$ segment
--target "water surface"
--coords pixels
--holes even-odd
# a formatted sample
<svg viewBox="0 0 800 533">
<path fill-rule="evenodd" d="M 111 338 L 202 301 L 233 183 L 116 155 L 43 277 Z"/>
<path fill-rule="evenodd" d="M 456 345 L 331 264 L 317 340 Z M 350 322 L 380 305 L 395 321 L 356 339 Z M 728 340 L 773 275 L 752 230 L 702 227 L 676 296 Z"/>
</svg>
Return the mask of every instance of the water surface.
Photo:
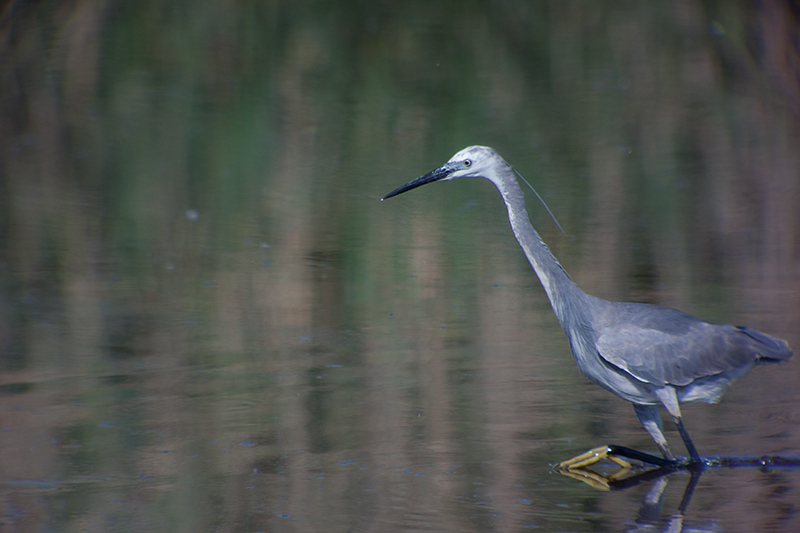
<svg viewBox="0 0 800 533">
<path fill-rule="evenodd" d="M 627 403 L 589 383 L 578 371 L 540 285 L 512 236 L 500 196 L 485 179 L 436 184 L 381 203 L 380 196 L 441 164 L 470 143 L 492 145 L 538 188 L 567 231 L 564 237 L 530 196 L 530 219 L 583 290 L 604 298 L 672 305 L 712 321 L 745 324 L 800 345 L 800 158 L 800 110 L 791 12 L 774 3 L 593 4 L 376 2 L 335 7 L 324 2 L 99 2 L 13 2 L 3 10 L 0 73 L 0 524 L 14 531 L 612 531 L 648 524 L 665 527 L 680 505 L 689 476 L 683 472 L 622 491 L 601 491 L 555 473 L 550 465 L 587 449 L 611 442 L 646 450 L 655 448 Z M 757 369 L 730 389 L 719 405 L 686 405 L 685 421 L 702 455 L 800 456 L 800 366 L 795 362 Z M 731 531 L 800 531 L 800 471 L 768 468 L 711 471 L 702 476 L 683 519 L 686 526 Z M 653 487 L 664 490 L 660 508 L 642 510 L 642 500 Z M 668 423 L 668 437 L 681 454 L 679 435 Z"/>
</svg>

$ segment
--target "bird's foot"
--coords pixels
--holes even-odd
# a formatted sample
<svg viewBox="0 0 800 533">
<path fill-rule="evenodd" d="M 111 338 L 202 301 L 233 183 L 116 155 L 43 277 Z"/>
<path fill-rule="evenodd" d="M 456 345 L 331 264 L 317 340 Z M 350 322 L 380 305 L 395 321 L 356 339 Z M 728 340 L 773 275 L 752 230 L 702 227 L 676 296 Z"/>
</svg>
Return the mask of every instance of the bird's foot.
<svg viewBox="0 0 800 533">
<path fill-rule="evenodd" d="M 607 459 L 615 463 L 622 469 L 630 470 L 632 465 L 614 453 L 614 446 L 602 446 L 591 450 L 567 460 L 563 461 L 557 465 L 557 468 L 564 470 L 571 470 L 582 469 L 586 467 L 600 462 Z"/>
<path fill-rule="evenodd" d="M 556 465 L 556 470 L 563 475 L 576 479 L 588 484 L 594 488 L 602 490 L 610 490 L 614 484 L 626 478 L 634 472 L 634 468 L 628 461 L 614 454 L 612 446 L 602 446 L 591 450 Z M 613 463 L 619 467 L 609 472 L 597 471 L 589 467 L 603 462 Z"/>
<path fill-rule="evenodd" d="M 570 470 L 581 469 L 601 462 L 605 460 L 611 461 L 623 469 L 632 469 L 633 467 L 627 460 L 631 460 L 661 468 L 672 468 L 682 466 L 686 464 L 671 457 L 667 458 L 657 456 L 625 447 L 616 445 L 608 445 L 592 449 L 584 453 L 555 465 L 562 470 Z"/>
</svg>

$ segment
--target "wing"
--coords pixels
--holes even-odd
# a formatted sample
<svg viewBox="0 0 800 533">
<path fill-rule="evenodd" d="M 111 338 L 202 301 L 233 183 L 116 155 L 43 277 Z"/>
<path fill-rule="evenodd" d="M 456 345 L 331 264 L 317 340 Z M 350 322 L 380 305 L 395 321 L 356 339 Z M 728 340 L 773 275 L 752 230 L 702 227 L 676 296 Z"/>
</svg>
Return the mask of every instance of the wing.
<svg viewBox="0 0 800 533">
<path fill-rule="evenodd" d="M 696 379 L 748 367 L 762 358 L 781 360 L 792 356 L 785 342 L 746 328 L 708 323 L 674 309 L 644 304 L 619 304 L 605 322 L 607 326 L 600 330 L 596 345 L 600 356 L 607 362 L 627 372 L 641 381 L 660 386 L 667 384 L 679 386 L 687 385 Z"/>
</svg>

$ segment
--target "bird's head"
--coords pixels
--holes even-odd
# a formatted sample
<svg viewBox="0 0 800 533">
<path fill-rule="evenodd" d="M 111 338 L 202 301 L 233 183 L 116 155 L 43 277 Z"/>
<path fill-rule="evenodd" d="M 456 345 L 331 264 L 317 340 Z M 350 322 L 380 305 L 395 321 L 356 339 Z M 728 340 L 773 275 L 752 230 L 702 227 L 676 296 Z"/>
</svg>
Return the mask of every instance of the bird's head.
<svg viewBox="0 0 800 533">
<path fill-rule="evenodd" d="M 459 151 L 446 163 L 440 167 L 396 189 L 385 196 L 384 200 L 425 184 L 437 181 L 445 181 L 465 177 L 482 177 L 493 180 L 496 169 L 503 165 L 507 165 L 495 150 L 489 147 L 481 146 L 470 146 Z"/>
</svg>

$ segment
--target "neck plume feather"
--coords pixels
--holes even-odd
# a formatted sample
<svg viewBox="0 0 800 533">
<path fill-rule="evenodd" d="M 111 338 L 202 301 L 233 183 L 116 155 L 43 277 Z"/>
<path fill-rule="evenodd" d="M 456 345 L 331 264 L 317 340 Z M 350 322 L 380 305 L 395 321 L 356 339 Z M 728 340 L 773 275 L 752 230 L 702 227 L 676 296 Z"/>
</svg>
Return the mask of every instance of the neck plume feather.
<svg viewBox="0 0 800 533">
<path fill-rule="evenodd" d="M 556 316 L 564 329 L 569 317 L 575 316 L 576 306 L 569 306 L 570 302 L 579 302 L 588 297 L 577 286 L 550 251 L 530 222 L 526 209 L 523 193 L 510 168 L 500 175 L 493 176 L 492 182 L 497 186 L 506 205 L 512 230 L 544 288 Z"/>
</svg>

